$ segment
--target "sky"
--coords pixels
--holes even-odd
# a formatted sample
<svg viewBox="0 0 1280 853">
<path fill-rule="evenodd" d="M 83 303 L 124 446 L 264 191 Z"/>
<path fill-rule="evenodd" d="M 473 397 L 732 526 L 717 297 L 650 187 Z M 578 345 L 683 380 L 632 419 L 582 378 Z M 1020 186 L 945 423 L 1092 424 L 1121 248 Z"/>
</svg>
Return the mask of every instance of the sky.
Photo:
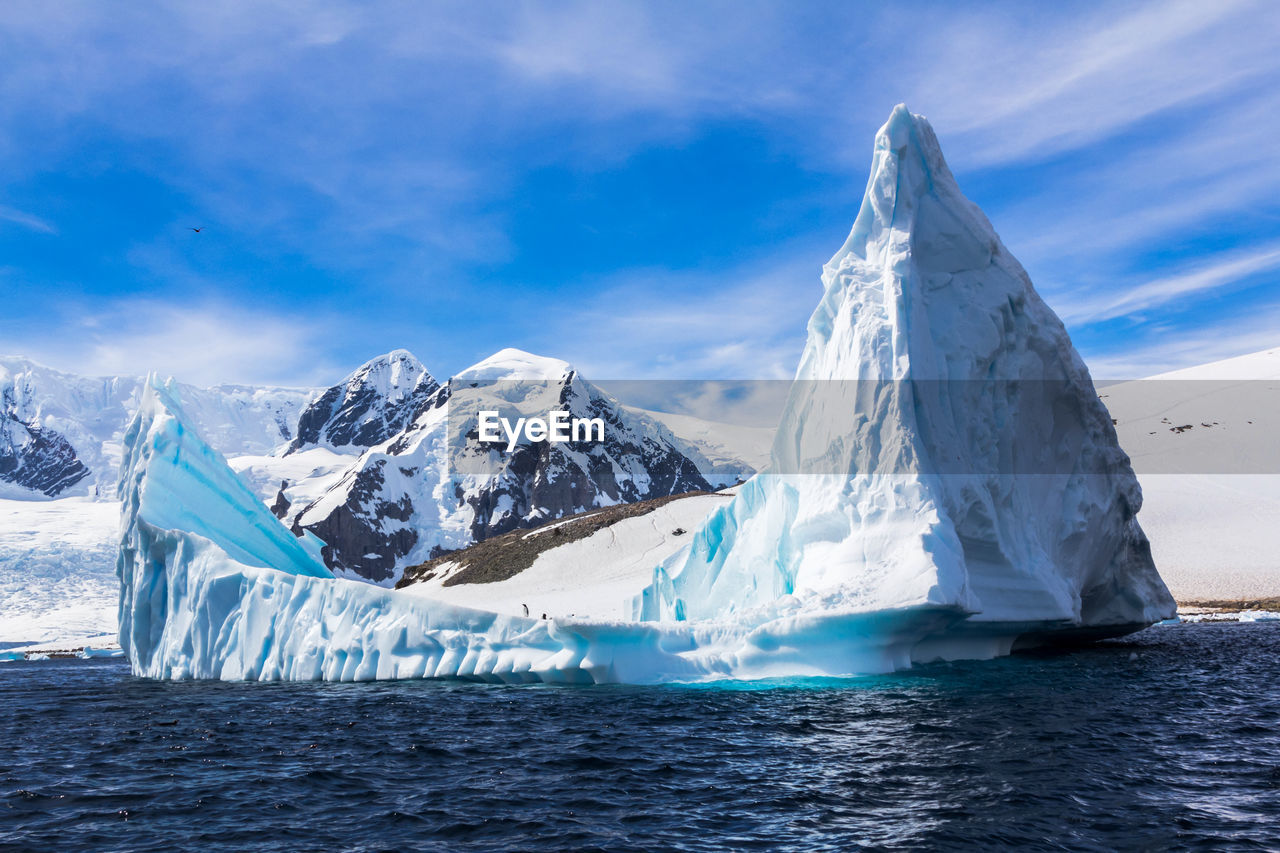
<svg viewBox="0 0 1280 853">
<path fill-rule="evenodd" d="M 1280 5 L 1273 2 L 1031 4 L 690 2 L 186 3 L 10 2 L 0 8 L 0 350 L 87 375 L 160 371 L 194 383 L 332 384 L 367 358 L 407 347 L 442 378 L 508 345 L 571 361 L 590 379 L 773 379 L 792 375 L 820 289 L 820 266 L 844 243 L 865 186 L 875 132 L 899 101 L 930 119 L 963 191 L 983 208 L 1100 379 L 1133 378 L 1280 345 Z"/>
</svg>

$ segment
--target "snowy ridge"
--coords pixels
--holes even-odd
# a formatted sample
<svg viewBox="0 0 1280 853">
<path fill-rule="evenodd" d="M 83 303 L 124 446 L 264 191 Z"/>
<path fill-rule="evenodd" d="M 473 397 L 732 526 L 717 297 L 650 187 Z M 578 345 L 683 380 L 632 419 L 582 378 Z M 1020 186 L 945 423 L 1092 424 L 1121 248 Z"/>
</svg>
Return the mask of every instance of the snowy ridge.
<svg viewBox="0 0 1280 853">
<path fill-rule="evenodd" d="M 1180 602 L 1280 597 L 1280 499 L 1280 464 L 1275 437 L 1280 427 L 1280 354 L 1278 348 L 1103 388 L 1100 394 L 1117 423 L 1121 444 L 1139 466 L 1144 497 L 1143 526 L 1151 535 L 1153 556 L 1170 589 Z"/>
<path fill-rule="evenodd" d="M 113 497 L 120 461 L 120 443 L 123 431 L 141 396 L 146 381 L 137 377 L 85 377 L 54 370 L 21 357 L 0 357 L 0 481 L 18 484 L 23 490 L 9 496 L 33 499 L 78 495 Z M 230 454 L 267 454 L 292 437 L 301 407 L 312 394 L 311 390 L 226 385 L 203 389 L 181 384 L 181 391 L 190 418 L 217 449 Z M 31 471 L 44 472 L 42 476 L 30 476 Z"/>
<path fill-rule="evenodd" d="M 396 350 L 367 362 L 339 383 L 323 392 L 310 402 L 299 416 L 296 436 L 287 449 L 286 454 L 317 446 L 334 449 L 371 447 L 399 434 L 423 411 L 439 384 L 412 354 L 404 350 Z"/>
<path fill-rule="evenodd" d="M 846 474 L 762 474 L 746 484 L 732 503 L 710 515 L 687 551 L 666 562 L 635 606 L 640 618 L 689 620 L 733 617 L 774 600 L 798 599 L 806 609 L 873 609 L 926 605 L 953 606 L 973 615 L 959 630 L 997 639 L 1006 624 L 1009 639 L 1056 629 L 1132 630 L 1172 615 L 1175 607 L 1152 562 L 1137 516 L 1141 492 L 1110 421 L 1060 321 L 1043 302 L 980 211 L 959 192 L 928 122 L 899 106 L 878 134 L 866 193 L 849 238 L 823 270 L 823 297 L 812 317 L 797 380 L 787 403 L 772 454 L 776 471 L 836 470 Z M 972 471 L 1012 470 L 1002 460 L 1042 459 L 1056 454 L 1053 470 L 1078 472 L 1059 476 L 939 475 L 939 462 L 970 461 Z M 884 383 L 824 383 L 820 380 L 880 380 Z M 1038 380 L 1008 385 L 987 380 Z"/>
<path fill-rule="evenodd" d="M 1148 378 L 1158 380 L 1204 380 L 1223 381 L 1240 380 L 1249 381 L 1273 379 L 1280 379 L 1280 346 L 1269 349 L 1156 375 Z"/>
<path fill-rule="evenodd" d="M 571 364 L 562 360 L 533 354 L 514 348 L 505 348 L 458 373 L 454 378 L 456 383 L 484 382 L 492 383 L 503 382 L 552 382 L 561 381 L 575 372 Z"/>
</svg>

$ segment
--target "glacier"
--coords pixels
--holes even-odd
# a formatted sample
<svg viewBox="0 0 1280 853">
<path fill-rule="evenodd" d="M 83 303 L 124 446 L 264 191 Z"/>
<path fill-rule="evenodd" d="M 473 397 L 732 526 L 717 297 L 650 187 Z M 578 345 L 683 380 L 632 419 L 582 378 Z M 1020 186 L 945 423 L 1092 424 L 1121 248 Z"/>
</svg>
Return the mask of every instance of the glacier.
<svg viewBox="0 0 1280 853">
<path fill-rule="evenodd" d="M 960 193 L 927 121 L 899 106 L 878 134 L 868 187 L 849 239 L 823 271 L 824 290 L 771 455 L 771 465 L 707 517 L 686 546 L 654 569 L 652 582 L 630 605 L 633 619 L 534 619 L 484 611 L 336 577 L 325 568 L 315 536 L 294 537 L 190 426 L 174 386 L 151 379 L 126 434 L 119 489 L 124 504 L 118 560 L 120 641 L 136 675 L 164 678 L 364 680 L 447 676 L 506 682 L 650 682 L 878 673 L 940 658 L 991 657 L 1023 645 L 1120 635 L 1170 617 L 1176 608 L 1151 560 L 1149 544 L 1136 519 L 1142 492 L 1086 369 L 1063 328 L 977 208 Z"/>
<path fill-rule="evenodd" d="M 112 501 L 120 464 L 121 437 L 146 383 L 143 376 L 83 376 L 56 370 L 25 358 L 0 355 L 0 497 L 33 500 L 83 495 Z M 210 444 L 226 454 L 265 454 L 288 441 L 313 390 L 262 386 L 222 385 L 206 388 L 180 384 L 187 414 Z"/>
</svg>

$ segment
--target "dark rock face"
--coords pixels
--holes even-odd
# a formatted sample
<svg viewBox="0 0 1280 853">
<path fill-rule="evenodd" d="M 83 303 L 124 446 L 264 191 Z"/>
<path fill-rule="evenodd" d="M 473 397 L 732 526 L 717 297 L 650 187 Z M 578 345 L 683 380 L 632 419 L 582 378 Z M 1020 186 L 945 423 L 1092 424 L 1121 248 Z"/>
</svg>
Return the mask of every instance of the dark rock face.
<svg viewBox="0 0 1280 853">
<path fill-rule="evenodd" d="M 330 568 L 348 570 L 375 582 L 392 578 L 410 552 L 442 552 L 443 529 L 462 532 L 463 545 L 595 508 L 711 489 L 693 461 L 678 450 L 671 435 L 646 416 L 625 411 L 620 404 L 570 371 L 559 379 L 558 393 L 549 398 L 578 417 L 602 418 L 606 425 L 604 442 L 526 443 L 507 453 L 480 443 L 474 422 L 457 447 L 448 447 L 449 400 L 457 407 L 474 385 L 454 388 L 452 380 L 421 404 L 418 417 L 394 441 L 366 452 L 354 468 L 322 498 L 296 514 L 295 531 L 310 530 L 327 544 L 322 553 Z M 459 474 L 460 470 L 480 470 L 482 474 Z"/>
<path fill-rule="evenodd" d="M 321 555 L 330 569 L 351 571 L 369 580 L 377 582 L 391 578 L 395 570 L 397 558 L 406 554 L 418 543 L 418 533 L 411 528 L 399 526 L 389 530 L 383 522 L 390 521 L 408 522 L 415 508 L 407 495 L 403 495 L 395 502 L 384 500 L 386 460 L 378 460 L 374 465 L 348 474 L 348 501 L 334 509 L 329 515 L 305 527 L 326 543 Z M 292 530 L 301 537 L 304 528 L 296 520 Z"/>
<path fill-rule="evenodd" d="M 576 387 L 571 374 L 565 381 L 560 404 L 567 410 L 580 411 L 584 406 L 589 417 L 603 419 L 606 425 L 604 442 L 537 443 L 520 445 L 505 457 L 500 474 L 479 490 L 469 491 L 460 485 L 454 492 L 460 503 L 469 506 L 474 514 L 469 528 L 474 542 L 480 542 L 492 536 L 562 518 L 594 507 L 631 503 L 688 492 L 712 489 L 692 461 L 673 446 L 641 436 L 612 399 Z M 644 471 L 648 483 L 630 477 L 618 478 L 619 461 L 627 461 L 625 469 Z"/>
<path fill-rule="evenodd" d="M 55 497 L 90 475 L 90 470 L 79 459 L 70 443 L 57 431 L 24 423 L 5 413 L 0 421 L 0 481 L 8 482 Z"/>
<path fill-rule="evenodd" d="M 282 412 L 277 412 L 274 418 L 274 421 L 279 431 L 282 438 L 290 441 L 293 437 L 292 425 Z"/>
<path fill-rule="evenodd" d="M 404 431 L 425 408 L 440 385 L 410 353 L 399 350 L 368 362 L 340 383 L 328 389 L 304 409 L 299 418 L 296 436 L 285 453 L 292 453 L 310 446 L 327 445 L 334 447 L 372 447 Z"/>
<path fill-rule="evenodd" d="M 285 495 L 285 491 L 288 487 L 288 480 L 282 480 L 280 487 L 275 500 L 270 509 L 276 517 L 283 520 L 287 515 L 292 504 Z"/>
</svg>

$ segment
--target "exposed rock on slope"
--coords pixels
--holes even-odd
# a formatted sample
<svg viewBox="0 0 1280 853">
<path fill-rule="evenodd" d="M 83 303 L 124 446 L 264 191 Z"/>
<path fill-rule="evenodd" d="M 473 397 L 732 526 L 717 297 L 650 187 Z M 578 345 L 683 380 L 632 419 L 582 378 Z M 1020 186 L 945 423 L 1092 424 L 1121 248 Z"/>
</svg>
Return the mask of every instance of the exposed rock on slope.
<svg viewBox="0 0 1280 853">
<path fill-rule="evenodd" d="M 404 432 L 371 449 L 325 494 L 288 516 L 295 530 L 310 530 L 327 543 L 324 555 L 329 567 L 380 582 L 393 580 L 404 565 L 499 534 L 593 508 L 709 488 L 694 462 L 681 452 L 672 433 L 650 417 L 623 408 L 617 401 L 581 378 L 569 364 L 508 349 L 458 374 L 432 395 L 417 418 Z M 545 417 L 551 410 L 565 410 L 580 418 L 601 418 L 605 424 L 605 441 L 556 443 L 522 441 L 510 452 L 478 442 L 477 414 L 482 408 L 501 411 L 504 417 Z"/>
<path fill-rule="evenodd" d="M 122 431 L 139 401 L 144 380 L 133 376 L 86 377 L 54 370 L 22 358 L 0 357 L 0 467 L 0 479 L 35 496 L 59 497 L 74 494 L 114 495 Z M 188 415 L 214 447 L 227 454 L 268 453 L 293 436 L 293 426 L 311 390 L 227 385 L 204 389 L 180 384 Z"/>
<path fill-rule="evenodd" d="M 416 358 L 406 350 L 396 350 L 367 362 L 337 385 L 330 387 L 308 404 L 299 417 L 296 436 L 286 452 L 293 453 L 310 446 L 325 446 L 333 448 L 357 447 L 366 448 L 379 444 L 404 431 L 425 409 L 439 384 Z"/>
<path fill-rule="evenodd" d="M 90 472 L 77 456 L 74 449 L 64 436 L 53 430 L 26 424 L 6 412 L 0 414 L 0 480 L 51 497 L 56 496 L 88 477 Z"/>
</svg>

